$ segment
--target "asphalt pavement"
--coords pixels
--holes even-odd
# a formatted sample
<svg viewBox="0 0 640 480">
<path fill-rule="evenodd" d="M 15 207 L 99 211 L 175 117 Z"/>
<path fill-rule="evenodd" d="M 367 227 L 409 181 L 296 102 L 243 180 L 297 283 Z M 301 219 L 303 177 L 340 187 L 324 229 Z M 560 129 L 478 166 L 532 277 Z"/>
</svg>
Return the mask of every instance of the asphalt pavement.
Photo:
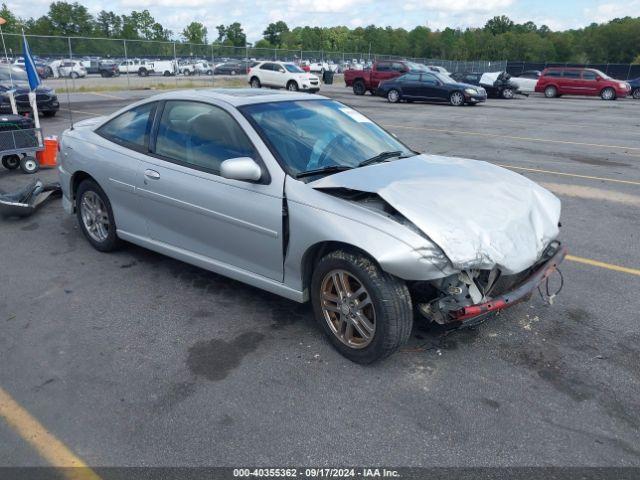
<svg viewBox="0 0 640 480">
<path fill-rule="evenodd" d="M 92 466 L 209 466 L 284 465 L 505 466 L 640 466 L 640 295 L 640 102 L 626 99 L 610 103 L 591 98 L 490 100 L 482 106 L 459 108 L 427 103 L 393 104 L 372 96 L 358 97 L 339 84 L 323 92 L 360 110 L 420 152 L 484 160 L 511 168 L 554 191 L 563 201 L 562 238 L 574 257 L 563 264 L 564 289 L 550 306 L 537 296 L 472 329 L 449 332 L 417 323 L 409 345 L 386 361 L 367 367 L 352 364 L 332 349 L 315 324 L 310 308 L 131 245 L 112 255 L 94 251 L 56 200 L 28 220 L 0 220 L 0 387 L 77 456 Z M 77 120 L 112 112 L 153 91 L 71 95 L 71 115 Z M 40 450 L 0 419 L 0 466 L 47 465 Z M 1 170 L 0 189 L 8 191 L 26 184 L 32 176 Z M 42 120 L 46 135 L 58 134 L 69 125 L 69 111 L 61 111 L 56 118 Z M 40 171 L 38 178 L 55 180 L 55 170 Z"/>
</svg>

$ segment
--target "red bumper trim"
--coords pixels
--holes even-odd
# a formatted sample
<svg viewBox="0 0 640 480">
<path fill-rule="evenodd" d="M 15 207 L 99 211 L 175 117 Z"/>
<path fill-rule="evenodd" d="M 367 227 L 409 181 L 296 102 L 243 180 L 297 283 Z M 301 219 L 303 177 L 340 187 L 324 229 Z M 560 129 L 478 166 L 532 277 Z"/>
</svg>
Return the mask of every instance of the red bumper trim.
<svg viewBox="0 0 640 480">
<path fill-rule="evenodd" d="M 518 286 L 509 292 L 492 299 L 484 303 L 465 307 L 461 309 L 451 313 L 452 320 L 456 322 L 466 320 L 492 312 L 502 310 L 518 303 L 523 300 L 529 295 L 547 278 L 554 272 L 567 255 L 567 248 L 560 246 L 550 259 L 543 264 Z"/>
</svg>

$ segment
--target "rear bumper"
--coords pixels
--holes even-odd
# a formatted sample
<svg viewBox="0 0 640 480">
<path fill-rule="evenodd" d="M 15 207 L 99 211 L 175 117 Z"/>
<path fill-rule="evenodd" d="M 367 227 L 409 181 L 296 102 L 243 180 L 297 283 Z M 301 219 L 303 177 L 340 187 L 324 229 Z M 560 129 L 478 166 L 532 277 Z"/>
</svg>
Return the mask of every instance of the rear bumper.
<svg viewBox="0 0 640 480">
<path fill-rule="evenodd" d="M 567 248 L 558 243 L 555 250 L 547 260 L 542 263 L 524 280 L 520 284 L 510 291 L 483 303 L 465 307 L 450 314 L 452 318 L 452 322 L 467 322 L 473 319 L 476 320 L 490 313 L 508 308 L 522 301 L 527 300 L 535 289 L 556 270 L 558 266 L 564 259 L 567 254 Z"/>
</svg>

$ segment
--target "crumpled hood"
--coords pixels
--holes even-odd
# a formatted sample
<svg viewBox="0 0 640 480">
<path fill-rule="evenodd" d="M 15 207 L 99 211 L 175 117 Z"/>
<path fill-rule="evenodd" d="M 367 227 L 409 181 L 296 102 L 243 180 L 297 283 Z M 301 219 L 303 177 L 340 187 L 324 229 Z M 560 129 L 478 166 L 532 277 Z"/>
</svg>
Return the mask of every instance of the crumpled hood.
<svg viewBox="0 0 640 480">
<path fill-rule="evenodd" d="M 487 162 L 430 155 L 418 155 L 413 157 L 346 171 L 308 183 L 315 189 L 342 188 L 375 193 L 408 219 L 442 249 L 456 269 L 491 269 L 497 266 L 506 274 L 519 273 L 534 264 L 540 257 L 549 242 L 558 236 L 561 206 L 558 198 L 542 187 L 520 175 Z"/>
</svg>

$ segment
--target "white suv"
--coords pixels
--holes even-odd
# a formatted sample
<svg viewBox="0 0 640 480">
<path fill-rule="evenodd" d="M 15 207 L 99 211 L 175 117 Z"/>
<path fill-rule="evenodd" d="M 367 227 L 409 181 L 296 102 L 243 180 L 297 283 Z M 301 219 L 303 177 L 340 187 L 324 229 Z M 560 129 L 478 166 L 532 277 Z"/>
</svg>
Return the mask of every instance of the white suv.
<svg viewBox="0 0 640 480">
<path fill-rule="evenodd" d="M 318 77 L 312 74 L 306 72 L 293 63 L 277 62 L 261 62 L 249 70 L 248 77 L 249 84 L 254 88 L 266 87 L 285 88 L 292 91 L 302 91 L 314 93 L 319 91 L 320 87 L 320 81 Z"/>
</svg>

